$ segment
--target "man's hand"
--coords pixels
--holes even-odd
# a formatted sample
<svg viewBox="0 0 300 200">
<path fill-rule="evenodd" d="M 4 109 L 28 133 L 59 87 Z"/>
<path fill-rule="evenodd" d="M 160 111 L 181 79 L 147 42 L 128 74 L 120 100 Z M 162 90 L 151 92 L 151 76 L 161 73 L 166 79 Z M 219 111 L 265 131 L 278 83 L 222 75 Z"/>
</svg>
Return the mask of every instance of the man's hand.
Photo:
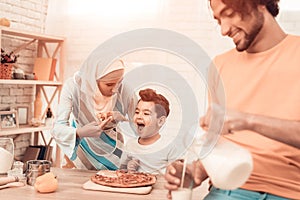
<svg viewBox="0 0 300 200">
<path fill-rule="evenodd" d="M 184 182 L 183 186 L 188 188 L 192 185 L 194 187 L 201 185 L 202 181 L 204 181 L 207 177 L 207 175 L 200 161 L 195 161 L 191 164 L 187 165 L 187 166 L 184 178 Z M 176 190 L 180 187 L 183 167 L 183 162 L 179 160 L 178 160 L 169 165 L 166 170 L 165 178 L 167 182 L 165 185 L 165 189 L 169 190 L 168 194 L 168 198 L 171 199 L 171 192 L 172 190 Z"/>
<path fill-rule="evenodd" d="M 104 128 L 112 119 L 112 117 L 110 117 L 100 122 L 99 123 L 94 121 L 82 127 L 78 128 L 77 127 L 76 133 L 79 138 L 88 137 L 99 137 Z"/>
<path fill-rule="evenodd" d="M 212 105 L 208 110 L 205 116 L 201 117 L 200 120 L 200 125 L 203 129 L 207 131 L 210 127 L 216 126 L 219 127 L 223 126 L 221 133 L 222 134 L 227 134 L 232 133 L 235 131 L 245 130 L 250 128 L 249 125 L 249 120 L 251 119 L 251 115 L 244 113 L 231 110 L 227 110 L 223 107 L 219 105 L 215 104 L 212 104 Z"/>
</svg>

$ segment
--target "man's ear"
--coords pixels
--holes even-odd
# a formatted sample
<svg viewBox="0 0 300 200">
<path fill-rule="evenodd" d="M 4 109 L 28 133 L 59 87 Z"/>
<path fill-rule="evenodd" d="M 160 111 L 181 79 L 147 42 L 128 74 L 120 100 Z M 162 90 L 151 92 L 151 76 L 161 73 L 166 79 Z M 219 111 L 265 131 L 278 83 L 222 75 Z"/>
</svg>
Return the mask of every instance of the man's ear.
<svg viewBox="0 0 300 200">
<path fill-rule="evenodd" d="M 258 5 L 257 8 L 260 12 L 268 12 L 268 11 L 265 5 Z"/>
<path fill-rule="evenodd" d="M 166 116 L 161 116 L 158 121 L 158 126 L 161 127 L 163 126 L 166 120 Z"/>
</svg>

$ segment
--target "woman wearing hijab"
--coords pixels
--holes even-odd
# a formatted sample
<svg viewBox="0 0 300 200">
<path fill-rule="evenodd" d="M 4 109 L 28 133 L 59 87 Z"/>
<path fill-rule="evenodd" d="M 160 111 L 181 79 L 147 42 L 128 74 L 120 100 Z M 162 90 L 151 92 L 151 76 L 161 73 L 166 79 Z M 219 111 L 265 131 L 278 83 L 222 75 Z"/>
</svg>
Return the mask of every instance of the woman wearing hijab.
<svg viewBox="0 0 300 200">
<path fill-rule="evenodd" d="M 119 168 L 122 151 L 123 137 L 118 132 L 116 128 L 117 122 L 126 120 L 124 117 L 127 113 L 129 117 L 133 116 L 127 112 L 134 110 L 130 107 L 134 104 L 131 93 L 125 91 L 126 89 L 121 83 L 124 73 L 124 62 L 120 60 L 106 67 L 102 66 L 101 61 L 96 53 L 92 53 L 89 57 L 83 64 L 79 72 L 76 72 L 74 76 L 65 81 L 62 91 L 58 111 L 57 119 L 52 130 L 52 134 L 56 142 L 64 153 L 74 164 L 76 168 L 100 170 L 104 169 L 115 170 Z M 72 113 L 74 120 L 69 120 Z M 102 119 L 98 119 L 100 115 Z"/>
</svg>

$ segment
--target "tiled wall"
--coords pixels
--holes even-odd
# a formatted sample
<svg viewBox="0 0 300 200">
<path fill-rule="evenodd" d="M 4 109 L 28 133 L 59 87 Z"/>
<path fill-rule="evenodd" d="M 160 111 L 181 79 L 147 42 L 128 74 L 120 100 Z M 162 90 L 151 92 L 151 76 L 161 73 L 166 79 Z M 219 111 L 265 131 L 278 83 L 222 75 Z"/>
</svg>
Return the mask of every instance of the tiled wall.
<svg viewBox="0 0 300 200">
<path fill-rule="evenodd" d="M 10 20 L 11 24 L 11 28 L 30 31 L 34 32 L 43 33 L 45 29 L 45 22 L 47 14 L 48 0 L 2 0 L 0 3 L 0 18 L 4 17 Z M 12 85 L 0 84 L 0 109 L 13 108 L 19 106 L 28 106 L 29 110 L 29 120 L 32 115 L 35 90 L 34 86 L 26 85 Z M 17 67 L 21 68 L 26 73 L 32 73 L 33 63 L 36 56 L 36 44 L 34 43 L 23 50 L 19 52 L 20 57 L 18 58 Z M 16 135 L 11 135 L 10 137 L 14 138 L 15 148 L 15 159 L 21 159 L 26 149 L 29 145 L 31 140 L 31 133 Z M 4 36 L 2 39 L 2 49 L 3 47 L 7 53 L 15 49 L 26 41 Z"/>
</svg>

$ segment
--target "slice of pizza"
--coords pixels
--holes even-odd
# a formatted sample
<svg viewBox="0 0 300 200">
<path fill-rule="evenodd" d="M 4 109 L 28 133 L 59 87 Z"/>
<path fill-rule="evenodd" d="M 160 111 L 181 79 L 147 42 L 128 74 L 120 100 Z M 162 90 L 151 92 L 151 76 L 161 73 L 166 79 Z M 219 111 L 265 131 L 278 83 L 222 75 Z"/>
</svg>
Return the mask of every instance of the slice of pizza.
<svg viewBox="0 0 300 200">
<path fill-rule="evenodd" d="M 155 184 L 156 180 L 156 176 L 148 173 L 130 171 L 120 170 L 113 171 L 107 170 L 101 170 L 91 177 L 91 181 L 97 184 L 103 185 L 105 186 L 116 187 L 127 188 L 138 187 L 149 186 Z"/>
</svg>

